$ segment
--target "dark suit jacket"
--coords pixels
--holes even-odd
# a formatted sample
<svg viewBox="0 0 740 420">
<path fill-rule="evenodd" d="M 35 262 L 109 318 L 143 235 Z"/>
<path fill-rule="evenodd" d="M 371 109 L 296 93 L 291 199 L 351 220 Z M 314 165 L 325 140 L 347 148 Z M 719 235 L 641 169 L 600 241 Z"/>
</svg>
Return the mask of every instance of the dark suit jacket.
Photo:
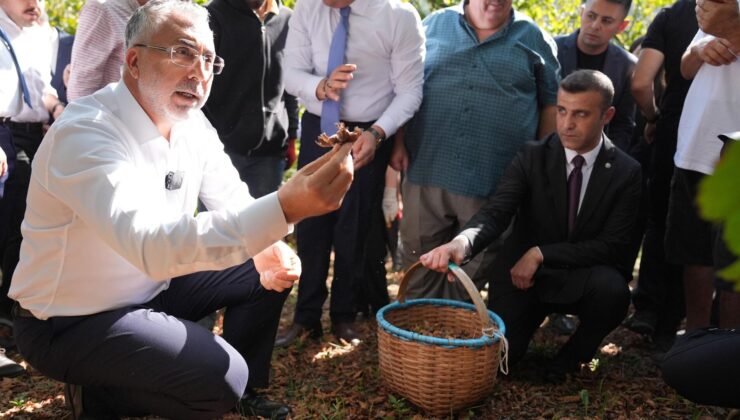
<svg viewBox="0 0 740 420">
<path fill-rule="evenodd" d="M 297 137 L 298 119 L 297 98 L 284 91 L 283 69 L 284 49 L 292 10 L 279 3 L 279 14 L 268 14 L 262 23 L 244 0 L 213 0 L 207 5 L 210 26 L 213 31 L 216 53 L 224 59 L 226 64 L 221 74 L 214 78 L 210 96 L 202 110 L 216 130 L 227 152 L 245 156 L 280 156 L 288 139 Z"/>
<path fill-rule="evenodd" d="M 608 47 L 604 67 L 601 71 L 609 77 L 614 85 L 615 93 L 612 105 L 616 107 L 616 113 L 610 124 L 605 128 L 605 132 L 621 150 L 629 152 L 630 145 L 635 124 L 635 113 L 636 107 L 631 92 L 631 76 L 637 61 L 636 57 L 618 46 L 610 43 Z M 555 37 L 558 50 L 558 58 L 561 68 L 561 78 L 565 77 L 577 69 L 577 46 L 576 41 L 579 30 L 570 35 Z"/>
<path fill-rule="evenodd" d="M 505 172 L 497 190 L 487 203 L 464 227 L 461 234 L 469 238 L 474 256 L 506 230 L 512 218 L 516 216 L 512 233 L 506 240 L 492 268 L 494 281 L 511 281 L 509 270 L 530 247 L 539 246 L 545 260 L 535 281 L 535 288 L 552 287 L 542 293 L 577 295 L 587 277 L 578 275 L 589 271 L 577 269 L 595 266 L 612 266 L 627 279 L 631 273 L 629 245 L 637 216 L 641 190 L 641 171 L 638 163 L 619 149 L 605 136 L 602 148 L 597 156 L 577 218 L 573 233 L 569 236 L 567 225 L 567 187 L 565 153 L 557 134 L 553 133 L 540 142 L 526 143 Z M 551 281 L 544 281 L 544 277 L 557 277 Z"/>
</svg>

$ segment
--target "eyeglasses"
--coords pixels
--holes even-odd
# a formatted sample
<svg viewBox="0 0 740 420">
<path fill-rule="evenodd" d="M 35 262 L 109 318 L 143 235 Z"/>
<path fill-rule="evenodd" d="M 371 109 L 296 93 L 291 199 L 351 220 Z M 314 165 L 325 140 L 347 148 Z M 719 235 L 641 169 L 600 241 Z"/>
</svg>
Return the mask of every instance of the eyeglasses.
<svg viewBox="0 0 740 420">
<path fill-rule="evenodd" d="M 205 53 L 201 54 L 198 50 L 184 45 L 177 45 L 167 48 L 166 47 L 143 44 L 135 44 L 134 47 L 143 47 L 165 52 L 170 55 L 170 61 L 174 64 L 183 67 L 192 67 L 199 61 L 205 64 L 205 70 L 215 75 L 222 73 L 225 64 L 224 59 L 211 53 Z"/>
</svg>

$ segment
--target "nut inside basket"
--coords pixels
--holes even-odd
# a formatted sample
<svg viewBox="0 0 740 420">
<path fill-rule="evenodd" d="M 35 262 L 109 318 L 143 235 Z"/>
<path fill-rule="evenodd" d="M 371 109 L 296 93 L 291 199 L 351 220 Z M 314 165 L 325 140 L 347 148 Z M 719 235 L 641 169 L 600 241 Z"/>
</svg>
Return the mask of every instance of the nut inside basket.
<svg viewBox="0 0 740 420">
<path fill-rule="evenodd" d="M 460 310 L 459 308 L 429 305 L 409 307 L 404 310 L 390 311 L 385 316 L 387 321 L 397 327 L 410 332 L 432 337 L 451 339 L 476 339 L 482 337 L 482 327 L 478 315 L 473 311 Z"/>
</svg>

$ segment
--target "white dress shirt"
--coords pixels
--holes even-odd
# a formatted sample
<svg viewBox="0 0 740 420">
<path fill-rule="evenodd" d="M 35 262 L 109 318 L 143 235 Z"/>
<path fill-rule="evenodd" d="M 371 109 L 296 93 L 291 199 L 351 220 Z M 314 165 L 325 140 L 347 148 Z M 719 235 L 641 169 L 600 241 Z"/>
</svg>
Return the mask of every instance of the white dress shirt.
<svg viewBox="0 0 740 420">
<path fill-rule="evenodd" d="M 22 92 L 13 61 L 11 56 L 4 45 L 0 45 L 0 92 L 0 116 L 11 117 L 14 122 L 47 122 L 50 117 L 43 100 L 45 94 L 50 94 L 57 97 L 57 92 L 51 85 L 51 79 L 55 64 L 52 60 L 56 55 L 58 39 L 53 28 L 48 25 L 34 25 L 30 27 L 19 27 L 10 19 L 0 7 L 0 24 L 10 39 L 15 53 L 27 84 L 33 109 L 29 107 L 22 99 Z"/>
<path fill-rule="evenodd" d="M 726 132 L 738 130 L 740 125 L 740 59 L 726 65 L 713 66 L 706 63 L 702 64 L 695 76 L 687 94 L 678 128 L 677 145 L 674 161 L 676 167 L 711 175 L 719 159 L 722 143 L 716 136 Z M 715 38 L 699 30 L 689 47 L 706 38 Z"/>
<path fill-rule="evenodd" d="M 21 91 L 16 69 L 13 62 L 11 54 L 4 44 L 0 41 L 0 117 L 10 117 L 18 114 L 21 107 Z"/>
<path fill-rule="evenodd" d="M 354 0 L 351 4 L 345 62 L 358 65 L 348 86 L 342 93 L 340 116 L 345 121 L 366 122 L 374 121 L 390 136 L 418 110 L 422 99 L 424 42 L 423 29 L 417 12 L 410 4 L 397 0 Z M 340 19 L 339 9 L 326 6 L 322 0 L 299 0 L 290 21 L 285 50 L 285 90 L 300 98 L 308 111 L 321 116 L 322 102 L 317 99 L 315 94 L 318 84 L 326 75 L 329 51 L 334 31 Z"/>
<path fill-rule="evenodd" d="M 225 153 L 215 131 L 201 112 L 173 127 L 170 142 L 164 139 L 122 81 L 72 103 L 46 135 L 34 159 L 24 222 L 20 261 L 13 277 L 9 295 L 40 319 L 56 316 L 84 315 L 149 301 L 167 286 L 172 277 L 205 270 L 220 270 L 242 263 L 288 233 L 291 227 L 286 223 L 276 192 L 254 201 Z M 175 190 L 165 190 L 165 176 L 169 171 L 185 173 L 181 187 Z M 211 210 L 195 215 L 198 197 Z"/>
<path fill-rule="evenodd" d="M 581 155 L 585 160 L 585 162 L 581 168 L 582 176 L 582 183 L 579 200 L 578 210 L 580 210 L 588 185 L 595 161 L 603 145 L 603 134 L 597 146 L 588 152 L 581 154 Z M 566 181 L 575 167 L 572 163 L 573 158 L 578 155 L 578 152 L 567 148 L 564 148 L 566 160 Z"/>
</svg>

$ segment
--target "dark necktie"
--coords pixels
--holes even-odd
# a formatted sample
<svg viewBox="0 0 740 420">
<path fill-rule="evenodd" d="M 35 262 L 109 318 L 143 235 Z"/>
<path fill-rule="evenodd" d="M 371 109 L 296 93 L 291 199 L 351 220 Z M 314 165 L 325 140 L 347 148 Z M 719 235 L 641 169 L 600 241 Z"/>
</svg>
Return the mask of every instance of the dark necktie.
<svg viewBox="0 0 740 420">
<path fill-rule="evenodd" d="M 24 102 L 31 108 L 30 94 L 27 86 L 25 78 L 20 68 L 18 61 L 11 43 L 9 38 L 3 29 L 0 26 L 0 37 L 8 50 L 13 60 L 20 83 Z"/>
<path fill-rule="evenodd" d="M 571 162 L 574 167 L 569 176 L 567 181 L 568 183 L 568 233 L 571 234 L 574 228 L 579 205 L 581 189 L 583 180 L 582 167 L 585 163 L 585 159 L 580 155 L 576 155 Z"/>
<path fill-rule="evenodd" d="M 348 6 L 340 9 L 340 20 L 334 32 L 330 46 L 326 76 L 329 77 L 335 68 L 344 63 L 348 29 L 348 20 L 350 13 L 350 7 Z M 321 121 L 321 130 L 330 135 L 336 132 L 336 125 L 340 120 L 340 102 L 329 99 L 325 99 L 322 104 Z"/>
</svg>

